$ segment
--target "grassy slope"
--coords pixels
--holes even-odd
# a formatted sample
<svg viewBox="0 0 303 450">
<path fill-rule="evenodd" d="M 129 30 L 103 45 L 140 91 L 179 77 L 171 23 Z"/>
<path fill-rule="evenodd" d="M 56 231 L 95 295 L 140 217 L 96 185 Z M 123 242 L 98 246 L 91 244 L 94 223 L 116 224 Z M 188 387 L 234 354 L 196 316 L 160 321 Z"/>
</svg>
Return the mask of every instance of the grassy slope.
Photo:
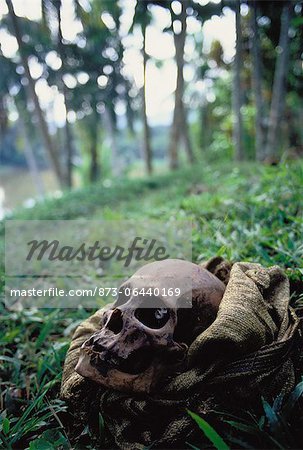
<svg viewBox="0 0 303 450">
<path fill-rule="evenodd" d="M 88 188 L 67 194 L 60 199 L 47 201 L 30 210 L 21 210 L 15 213 L 14 219 L 71 219 L 80 217 L 110 219 L 145 218 L 192 218 L 194 223 L 193 242 L 193 257 L 197 262 L 218 254 L 233 260 L 249 260 L 268 265 L 277 264 L 290 269 L 289 274 L 293 281 L 302 280 L 303 184 L 303 164 L 296 162 L 290 167 L 286 165 L 266 168 L 250 164 L 234 168 L 230 164 L 208 167 L 195 166 L 194 170 L 185 169 L 172 174 L 157 176 L 144 180 L 122 180 L 109 187 L 97 184 Z M 68 439 L 58 417 L 64 410 L 64 404 L 57 399 L 61 370 L 71 333 L 88 312 L 82 309 L 67 312 L 57 311 L 27 311 L 10 313 L 2 308 L 0 312 L 0 345 L 5 348 L 0 353 L 0 388 L 2 403 L 6 410 L 2 417 L 2 430 L 0 434 L 4 447 L 58 448 L 62 445 L 68 447 Z M 281 435 L 270 429 L 270 418 L 265 414 L 260 437 L 264 431 L 280 440 L 282 446 L 290 446 L 284 431 Z M 264 448 L 273 445 L 270 437 L 260 439 Z M 294 301 L 301 303 L 300 294 L 298 289 Z M 89 430 L 84 430 L 83 438 L 89 437 Z M 0 231 L 3 250 L 3 227 Z"/>
</svg>

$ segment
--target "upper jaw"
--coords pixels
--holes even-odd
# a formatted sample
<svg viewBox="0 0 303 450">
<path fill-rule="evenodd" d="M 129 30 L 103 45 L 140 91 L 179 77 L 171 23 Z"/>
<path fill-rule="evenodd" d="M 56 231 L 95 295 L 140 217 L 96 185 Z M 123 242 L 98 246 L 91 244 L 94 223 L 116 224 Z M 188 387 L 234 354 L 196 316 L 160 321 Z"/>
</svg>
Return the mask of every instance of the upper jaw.
<svg viewBox="0 0 303 450">
<path fill-rule="evenodd" d="M 120 391 L 128 392 L 149 393 L 152 389 L 153 382 L 155 378 L 155 367 L 151 366 L 143 372 L 139 374 L 130 374 L 122 372 L 115 367 L 107 367 L 106 374 L 102 374 L 102 372 L 92 365 L 89 352 L 81 350 L 78 362 L 75 368 L 75 370 L 78 374 L 106 387 L 119 390 Z"/>
<path fill-rule="evenodd" d="M 114 369 L 129 375 L 139 375 L 146 371 L 151 365 L 157 353 L 149 347 L 143 347 L 139 349 L 136 349 L 129 353 L 126 358 L 121 357 L 113 353 L 109 354 L 106 350 L 99 352 L 93 349 L 93 346 L 88 346 L 84 345 L 81 347 L 80 354 L 87 356 L 83 360 L 101 373 L 103 377 L 106 377 L 109 370 Z M 77 366 L 79 369 L 79 364 Z"/>
<path fill-rule="evenodd" d="M 113 354 L 106 350 L 99 352 L 93 349 L 93 345 L 88 345 L 84 343 L 81 348 L 78 362 L 74 370 L 82 376 L 90 379 L 106 387 L 128 392 L 138 392 L 150 393 L 155 387 L 162 376 L 168 374 L 174 368 L 184 368 L 185 360 L 179 357 L 186 356 L 187 352 L 185 348 L 181 344 L 176 344 L 168 348 L 162 346 L 158 348 L 145 347 L 135 350 L 129 354 L 127 358 L 123 358 Z M 166 365 L 162 363 L 166 360 Z M 162 357 L 165 353 L 165 358 Z"/>
</svg>

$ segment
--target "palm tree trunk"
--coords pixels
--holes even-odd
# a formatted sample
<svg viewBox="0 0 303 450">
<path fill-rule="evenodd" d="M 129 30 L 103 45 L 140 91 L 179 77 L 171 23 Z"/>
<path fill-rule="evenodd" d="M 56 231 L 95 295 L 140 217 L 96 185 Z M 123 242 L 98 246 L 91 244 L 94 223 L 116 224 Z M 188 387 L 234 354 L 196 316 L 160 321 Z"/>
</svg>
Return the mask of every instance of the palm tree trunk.
<svg viewBox="0 0 303 450">
<path fill-rule="evenodd" d="M 242 68 L 243 64 L 242 49 L 242 40 L 241 21 L 240 4 L 240 0 L 236 0 L 236 50 L 234 62 L 234 84 L 233 89 L 234 117 L 233 136 L 233 140 L 235 151 L 235 158 L 238 162 L 244 159 L 243 142 L 243 132 L 242 115 L 241 108 L 243 103 L 243 99 L 241 77 Z"/>
<path fill-rule="evenodd" d="M 74 153 L 74 148 L 73 144 L 74 140 L 72 132 L 70 122 L 69 124 L 66 117 L 65 130 L 65 134 L 66 156 L 66 172 L 65 183 L 68 188 L 72 188 L 73 184 L 72 177 L 72 167 L 73 169 L 72 160 L 73 156 L 75 152 Z"/>
<path fill-rule="evenodd" d="M 183 137 L 185 145 L 185 149 L 189 162 L 193 162 L 194 158 L 189 134 L 186 113 L 183 102 L 184 84 L 183 67 L 184 69 L 184 51 L 186 35 L 186 3 L 182 0 L 181 3 L 181 13 L 177 16 L 171 11 L 173 20 L 179 20 L 181 23 L 181 30 L 179 34 L 174 33 L 174 40 L 176 56 L 177 74 L 177 84 L 175 94 L 175 103 L 169 148 L 169 161 L 171 169 L 176 169 L 178 166 L 178 148 L 181 136 Z"/>
<path fill-rule="evenodd" d="M 14 31 L 17 41 L 20 55 L 22 63 L 28 83 L 31 98 L 35 106 L 35 110 L 38 118 L 41 131 L 49 158 L 59 183 L 62 184 L 63 179 L 60 165 L 56 149 L 50 136 L 47 124 L 42 110 L 39 101 L 38 97 L 35 91 L 35 83 L 30 73 L 28 61 L 26 55 L 23 50 L 23 45 L 22 36 L 19 25 L 18 19 L 15 13 L 12 2 L 11 0 L 6 0 Z"/>
<path fill-rule="evenodd" d="M 4 97 L 1 97 L 0 100 L 0 137 L 2 137 L 6 132 L 8 125 L 8 117 L 4 101 Z"/>
<path fill-rule="evenodd" d="M 61 5 L 63 1 L 59 0 L 54 3 L 56 9 L 58 26 L 57 33 L 58 47 L 58 51 L 62 64 L 60 71 L 60 75 L 61 79 L 60 82 L 64 100 L 66 110 L 65 129 L 65 147 L 66 151 L 65 160 L 65 169 L 64 180 L 65 184 L 68 188 L 72 188 L 72 158 L 75 153 L 74 148 L 74 142 L 73 135 L 70 124 L 67 119 L 67 113 L 69 109 L 68 94 L 66 86 L 63 80 L 63 76 L 65 72 L 65 59 L 66 59 L 64 46 L 63 43 L 62 27 L 61 12 Z"/>
<path fill-rule="evenodd" d="M 181 130 L 182 120 L 180 116 L 180 109 L 177 105 L 178 103 L 178 99 L 176 94 L 175 96 L 175 105 L 172 125 L 171 132 L 169 148 L 169 163 L 170 169 L 174 170 L 178 168 L 179 164 L 178 155 L 178 146 L 180 138 L 180 134 Z"/>
<path fill-rule="evenodd" d="M 148 59 L 148 56 L 146 52 L 146 26 L 145 22 L 142 26 L 143 40 L 143 72 L 144 76 L 143 95 L 143 136 L 144 134 L 143 141 L 143 151 L 145 162 L 146 170 L 148 174 L 151 174 L 153 170 L 152 163 L 151 136 L 150 129 L 148 122 L 147 114 L 146 95 L 146 71 Z"/>
<path fill-rule="evenodd" d="M 286 82 L 288 69 L 289 55 L 289 46 L 290 42 L 289 37 L 289 31 L 291 16 L 291 2 L 287 2 L 283 8 L 281 19 L 281 26 L 279 42 L 280 53 L 277 56 L 273 87 L 268 129 L 266 149 L 266 161 L 269 163 L 276 163 L 278 160 L 278 149 L 280 124 L 284 112 L 286 91 Z"/>
<path fill-rule="evenodd" d="M 134 123 L 134 111 L 131 103 L 131 99 L 129 94 L 127 91 L 125 100 L 126 102 L 126 119 L 128 130 L 130 134 L 132 137 L 135 136 Z"/>
<path fill-rule="evenodd" d="M 111 150 L 111 166 L 112 174 L 115 178 L 120 176 L 121 174 L 121 164 L 119 160 L 118 149 L 116 135 L 117 132 L 114 123 L 113 116 L 107 105 L 104 113 L 107 126 L 106 127 L 108 131 L 108 135 L 110 140 Z"/>
<path fill-rule="evenodd" d="M 43 181 L 39 171 L 35 155 L 32 148 L 28 135 L 26 125 L 19 114 L 19 120 L 23 132 L 24 140 L 24 152 L 25 156 L 31 176 L 39 198 L 44 198 L 45 192 Z"/>
<path fill-rule="evenodd" d="M 194 162 L 194 155 L 192 146 L 189 133 L 189 126 L 187 120 L 187 116 L 185 108 L 183 101 L 182 102 L 181 106 L 182 105 L 181 109 L 182 113 L 182 131 L 185 148 L 188 159 L 191 164 L 195 163 Z"/>
<path fill-rule="evenodd" d="M 90 163 L 89 178 L 90 182 L 96 182 L 99 178 L 100 173 L 100 169 L 98 153 L 98 117 L 97 113 L 95 113 L 96 117 L 95 123 L 91 123 L 90 140 Z"/>
<path fill-rule="evenodd" d="M 255 117 L 255 129 L 256 131 L 255 146 L 256 161 L 262 161 L 265 156 L 265 145 L 264 120 L 264 113 L 262 93 L 262 83 L 261 60 L 260 44 L 257 21 L 257 7 L 256 0 L 254 0 L 252 13 L 251 16 L 251 28 L 252 34 L 251 38 L 252 60 L 252 83 L 255 99 L 255 106 L 256 110 Z"/>
</svg>

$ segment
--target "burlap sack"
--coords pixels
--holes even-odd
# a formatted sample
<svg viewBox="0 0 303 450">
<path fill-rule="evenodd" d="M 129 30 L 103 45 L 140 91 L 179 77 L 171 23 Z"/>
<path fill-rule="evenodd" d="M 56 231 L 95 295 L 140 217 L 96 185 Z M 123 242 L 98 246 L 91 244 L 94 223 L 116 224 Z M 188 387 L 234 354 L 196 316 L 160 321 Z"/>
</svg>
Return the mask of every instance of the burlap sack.
<svg viewBox="0 0 303 450">
<path fill-rule="evenodd" d="M 161 387 L 161 391 L 151 396 L 137 395 L 130 395 L 106 389 L 78 375 L 74 370 L 82 343 L 94 332 L 100 328 L 101 309 L 77 328 L 65 361 L 61 392 L 61 397 L 67 401 L 73 420 L 73 427 L 75 434 L 88 423 L 94 431 L 98 441 L 98 416 L 100 412 L 106 424 L 105 433 L 99 440 L 99 446 L 104 448 L 143 449 L 152 444 L 152 448 L 188 448 L 187 443 L 197 442 L 197 428 L 186 411 L 188 409 L 196 412 L 208 420 L 214 410 L 231 411 L 239 406 L 246 409 L 258 408 L 261 396 L 270 400 L 280 393 L 286 394 L 295 386 L 294 357 L 294 345 L 299 321 L 296 315 L 289 307 L 289 282 L 283 271 L 278 267 L 264 268 L 258 264 L 240 262 L 231 266 L 219 258 L 212 260 L 204 266 L 228 284 L 217 317 L 213 324 L 196 339 L 189 348 L 187 371 L 174 377 Z M 200 431 L 198 439 L 202 439 Z"/>
</svg>

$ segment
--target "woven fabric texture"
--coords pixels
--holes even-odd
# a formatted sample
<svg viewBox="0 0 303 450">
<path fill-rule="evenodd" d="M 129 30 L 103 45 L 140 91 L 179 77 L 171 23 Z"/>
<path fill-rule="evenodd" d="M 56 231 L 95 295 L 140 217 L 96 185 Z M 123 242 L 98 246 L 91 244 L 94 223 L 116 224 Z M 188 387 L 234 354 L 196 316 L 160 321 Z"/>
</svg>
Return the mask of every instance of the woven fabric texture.
<svg viewBox="0 0 303 450">
<path fill-rule="evenodd" d="M 263 268 L 260 264 L 239 262 L 232 265 L 219 258 L 215 258 L 203 265 L 226 283 L 226 290 L 216 319 L 211 326 L 201 333 L 189 347 L 187 370 L 165 381 L 153 395 L 133 395 L 107 389 L 78 375 L 74 370 L 82 343 L 99 329 L 103 310 L 98 311 L 79 326 L 74 334 L 66 359 L 62 378 L 61 397 L 67 402 L 75 431 L 89 423 L 96 436 L 96 448 L 144 449 L 152 444 L 152 448 L 188 448 L 186 442 L 193 443 L 197 440 L 197 427 L 189 416 L 187 410 L 193 411 L 203 416 L 206 421 L 215 410 L 233 411 L 237 407 L 253 410 L 259 406 L 261 395 L 269 400 L 280 393 L 287 394 L 295 386 L 294 353 L 294 344 L 299 321 L 296 315 L 289 306 L 289 285 L 287 277 L 279 267 Z M 100 412 L 106 424 L 105 432 L 100 438 L 97 423 Z M 200 446 L 202 437 L 199 431 Z"/>
</svg>

